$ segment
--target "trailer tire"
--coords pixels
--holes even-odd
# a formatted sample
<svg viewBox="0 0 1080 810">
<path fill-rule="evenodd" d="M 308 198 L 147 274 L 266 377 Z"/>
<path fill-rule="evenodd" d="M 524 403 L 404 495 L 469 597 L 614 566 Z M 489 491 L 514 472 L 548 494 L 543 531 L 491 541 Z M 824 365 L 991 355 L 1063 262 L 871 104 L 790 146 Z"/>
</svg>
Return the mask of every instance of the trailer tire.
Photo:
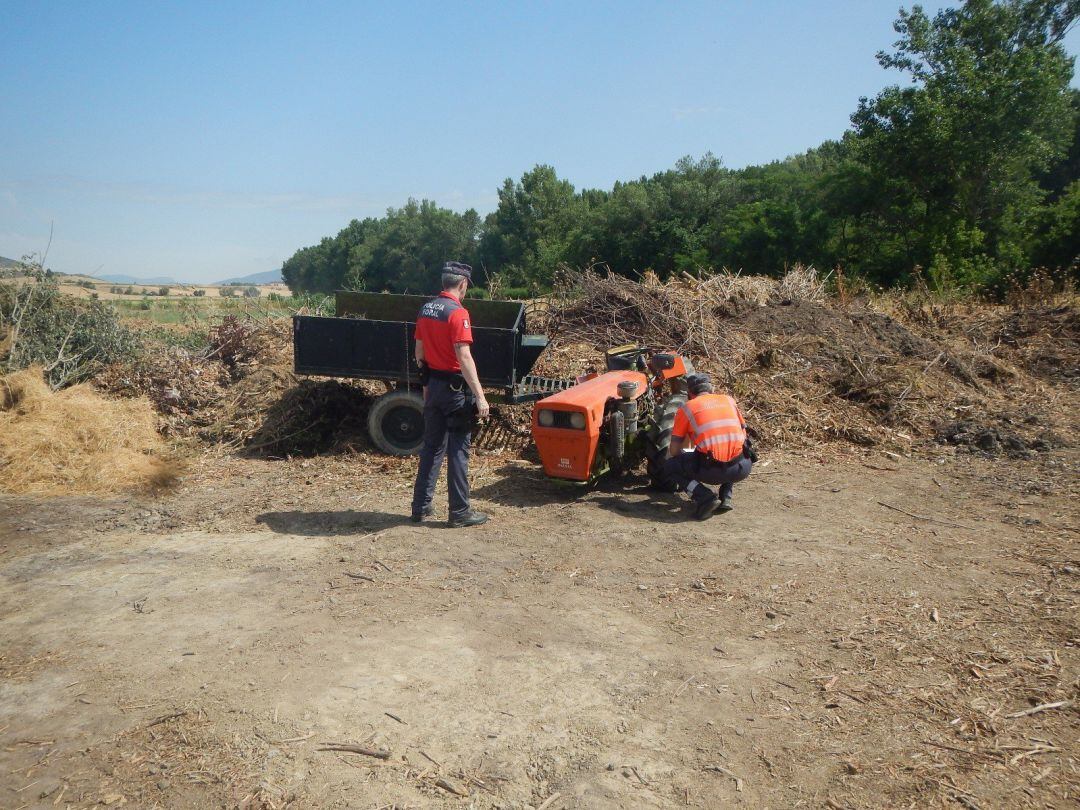
<svg viewBox="0 0 1080 810">
<path fill-rule="evenodd" d="M 676 413 L 687 402 L 684 394 L 673 394 L 658 404 L 649 425 L 644 431 L 643 442 L 646 459 L 646 468 L 652 487 L 668 491 L 674 490 L 663 474 L 663 467 L 667 458 Z"/>
<path fill-rule="evenodd" d="M 399 389 L 382 395 L 375 400 L 369 412 L 367 425 L 370 438 L 378 449 L 388 454 L 396 456 L 406 456 L 418 454 L 422 446 L 424 430 L 423 399 L 419 394 L 412 391 Z"/>
</svg>

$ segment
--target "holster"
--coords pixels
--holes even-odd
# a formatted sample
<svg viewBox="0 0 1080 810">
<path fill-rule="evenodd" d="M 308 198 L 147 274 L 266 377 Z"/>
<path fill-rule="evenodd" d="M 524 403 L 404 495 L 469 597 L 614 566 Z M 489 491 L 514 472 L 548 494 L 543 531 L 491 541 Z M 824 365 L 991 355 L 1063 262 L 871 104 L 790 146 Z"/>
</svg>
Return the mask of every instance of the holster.
<svg viewBox="0 0 1080 810">
<path fill-rule="evenodd" d="M 478 425 L 478 409 L 475 400 L 471 395 L 467 395 L 465 402 L 462 407 L 449 413 L 446 418 L 447 430 L 456 433 L 471 433 Z"/>
</svg>

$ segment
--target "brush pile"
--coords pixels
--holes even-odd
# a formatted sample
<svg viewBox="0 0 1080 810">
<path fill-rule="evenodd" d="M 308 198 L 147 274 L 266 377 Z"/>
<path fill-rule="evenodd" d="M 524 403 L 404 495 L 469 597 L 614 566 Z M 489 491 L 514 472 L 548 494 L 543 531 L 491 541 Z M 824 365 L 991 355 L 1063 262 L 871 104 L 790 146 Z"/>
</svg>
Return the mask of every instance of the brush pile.
<svg viewBox="0 0 1080 810">
<path fill-rule="evenodd" d="M 1038 311 L 980 307 L 935 307 L 910 302 L 895 308 L 858 301 L 844 304 L 827 296 L 824 282 L 811 268 L 798 266 L 781 279 L 722 273 L 698 278 L 686 275 L 663 283 L 648 273 L 642 281 L 590 272 L 567 274 L 543 315 L 555 337 L 541 373 L 567 376 L 585 371 L 581 358 L 592 357 L 594 367 L 603 349 L 628 342 L 683 353 L 743 402 L 752 429 L 765 446 L 807 447 L 835 441 L 907 451 L 924 442 L 962 445 L 987 454 L 1021 456 L 1068 442 L 1065 435 L 1076 429 L 1067 416 L 1076 412 L 1075 381 L 1080 319 L 1074 302 Z"/>
<path fill-rule="evenodd" d="M 942 303 L 909 295 L 855 299 L 831 296 L 813 268 L 797 266 L 780 279 L 725 273 L 680 277 L 664 282 L 649 273 L 640 281 L 588 271 L 565 273 L 555 293 L 531 307 L 529 326 L 554 338 L 533 373 L 570 378 L 600 367 L 604 350 L 627 342 L 682 353 L 740 400 L 762 447 L 806 448 L 833 443 L 908 452 L 954 446 L 989 455 L 1022 457 L 1071 442 L 1075 429 L 1077 371 L 1080 361 L 1080 313 L 1073 299 L 1002 307 Z M 372 399 L 383 392 L 382 383 L 298 380 L 292 372 L 291 332 L 286 321 L 231 318 L 211 332 L 208 347 L 198 351 L 175 347 L 148 352 L 133 365 L 111 367 L 97 383 L 112 394 L 147 396 L 161 416 L 161 432 L 274 457 L 369 449 L 365 421 Z M 530 406 L 499 406 L 474 443 L 486 450 L 519 452 L 529 447 Z"/>
<path fill-rule="evenodd" d="M 131 362 L 113 364 L 96 378 L 97 388 L 119 397 L 143 396 L 150 400 L 161 417 L 160 429 L 164 435 L 174 438 L 198 438 L 215 442 L 233 443 L 252 432 L 252 422 L 259 419 L 268 404 L 297 382 L 291 373 L 291 333 L 287 324 L 272 320 L 227 316 L 220 325 L 211 329 L 205 346 L 198 350 L 172 345 L 155 345 Z"/>
<path fill-rule="evenodd" d="M 156 428 L 154 411 L 146 399 L 105 399 L 85 383 L 55 392 L 46 382 L 41 367 L 32 367 L 0 378 L 0 491 L 7 493 L 51 494 L 58 493 L 109 494 L 136 489 L 155 489 L 168 485 L 178 473 L 175 463 L 170 459 Z"/>
</svg>

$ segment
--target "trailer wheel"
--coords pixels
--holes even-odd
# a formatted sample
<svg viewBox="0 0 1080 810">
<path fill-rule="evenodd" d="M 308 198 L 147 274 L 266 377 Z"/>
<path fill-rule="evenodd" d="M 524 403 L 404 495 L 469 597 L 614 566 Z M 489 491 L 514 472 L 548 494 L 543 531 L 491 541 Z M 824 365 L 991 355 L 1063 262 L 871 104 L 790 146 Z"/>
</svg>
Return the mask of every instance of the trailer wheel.
<svg viewBox="0 0 1080 810">
<path fill-rule="evenodd" d="M 379 396 L 371 407 L 368 417 L 368 433 L 377 448 L 388 454 L 398 456 L 407 456 L 419 453 L 423 442 L 424 425 L 423 410 L 423 400 L 419 394 L 406 390 L 396 390 Z"/>
<path fill-rule="evenodd" d="M 681 394 L 675 394 L 666 398 L 656 406 L 653 419 L 644 431 L 643 442 L 646 458 L 646 468 L 652 487 L 672 491 L 672 487 L 663 476 L 663 468 L 668 452 L 676 413 L 686 403 L 686 397 Z"/>
</svg>

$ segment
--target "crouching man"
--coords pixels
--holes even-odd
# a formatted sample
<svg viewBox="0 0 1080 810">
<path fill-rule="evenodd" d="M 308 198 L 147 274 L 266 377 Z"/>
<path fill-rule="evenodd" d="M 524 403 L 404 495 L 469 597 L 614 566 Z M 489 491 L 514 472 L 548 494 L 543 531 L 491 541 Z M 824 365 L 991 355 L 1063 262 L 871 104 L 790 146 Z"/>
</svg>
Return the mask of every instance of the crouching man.
<svg viewBox="0 0 1080 810">
<path fill-rule="evenodd" d="M 687 492 L 694 504 L 694 517 L 703 521 L 718 511 L 728 511 L 733 508 L 732 497 L 733 484 L 747 478 L 757 457 L 746 431 L 745 421 L 734 399 L 730 395 L 714 394 L 709 375 L 697 373 L 686 376 L 688 400 L 676 415 L 664 470 L 668 479 Z M 720 485 L 720 497 L 705 484 Z M 694 452 L 683 452 L 686 446 L 692 447 Z"/>
</svg>

